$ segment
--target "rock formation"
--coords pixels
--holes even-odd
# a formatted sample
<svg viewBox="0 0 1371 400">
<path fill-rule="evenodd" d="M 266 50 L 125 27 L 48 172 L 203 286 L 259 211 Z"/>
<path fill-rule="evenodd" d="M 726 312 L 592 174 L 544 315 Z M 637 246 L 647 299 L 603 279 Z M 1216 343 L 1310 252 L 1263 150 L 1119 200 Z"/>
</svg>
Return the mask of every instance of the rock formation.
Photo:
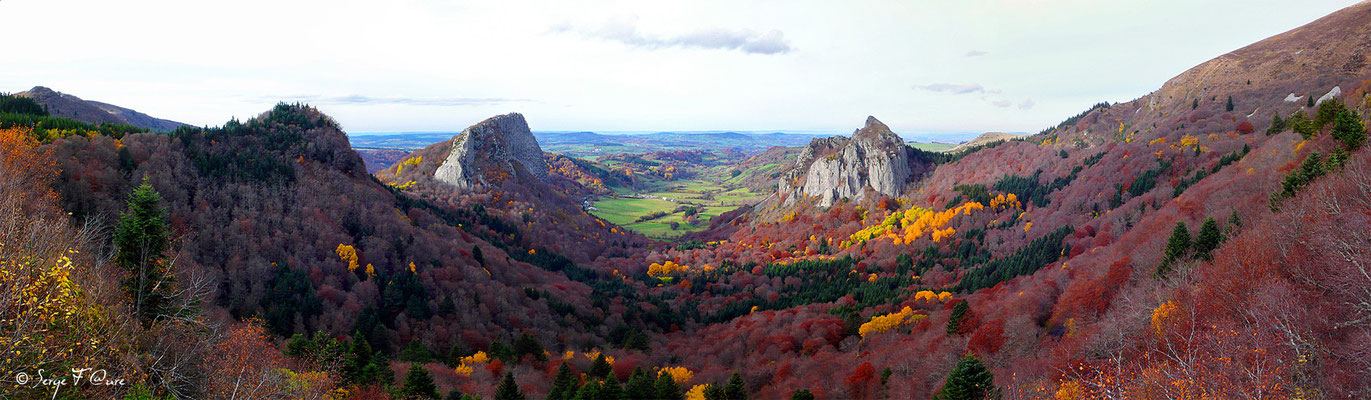
<svg viewBox="0 0 1371 400">
<path fill-rule="evenodd" d="M 433 174 L 436 179 L 462 188 L 469 188 L 478 183 L 484 185 L 507 179 L 515 179 L 524 182 L 548 180 L 548 167 L 543 158 L 543 153 L 522 115 L 516 112 L 493 117 L 465 129 L 451 140 L 451 146 L 446 158 Z"/>
<path fill-rule="evenodd" d="M 901 195 L 912 174 L 908 148 L 901 139 L 875 117 L 868 117 L 864 127 L 855 131 L 851 138 L 835 137 L 815 139 L 806 147 L 797 160 L 795 166 L 777 185 L 787 204 L 795 203 L 802 195 L 819 197 L 819 206 L 828 207 L 841 198 L 860 199 L 865 197 L 867 188 L 889 196 Z"/>
</svg>

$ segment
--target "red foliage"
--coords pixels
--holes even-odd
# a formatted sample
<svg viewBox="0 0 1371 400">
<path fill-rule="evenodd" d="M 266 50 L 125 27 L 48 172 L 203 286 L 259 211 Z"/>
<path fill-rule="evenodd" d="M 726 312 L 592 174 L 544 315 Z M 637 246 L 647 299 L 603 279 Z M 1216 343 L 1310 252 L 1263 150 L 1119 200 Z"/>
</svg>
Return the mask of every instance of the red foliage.
<svg viewBox="0 0 1371 400">
<path fill-rule="evenodd" d="M 873 379 L 875 373 L 874 368 L 870 362 L 862 362 L 855 370 L 853 374 L 843 379 L 844 383 L 848 386 L 849 392 L 853 398 L 863 398 L 867 387 Z"/>
<path fill-rule="evenodd" d="M 1241 121 L 1237 127 L 1237 131 L 1241 134 L 1249 134 L 1254 131 L 1254 127 L 1252 123 L 1248 121 Z"/>
<path fill-rule="evenodd" d="M 999 351 L 1003 344 L 1004 338 L 1004 330 L 1003 321 L 999 319 L 995 319 L 988 322 L 975 331 L 968 343 L 968 349 L 983 358 L 987 357 Z"/>
</svg>

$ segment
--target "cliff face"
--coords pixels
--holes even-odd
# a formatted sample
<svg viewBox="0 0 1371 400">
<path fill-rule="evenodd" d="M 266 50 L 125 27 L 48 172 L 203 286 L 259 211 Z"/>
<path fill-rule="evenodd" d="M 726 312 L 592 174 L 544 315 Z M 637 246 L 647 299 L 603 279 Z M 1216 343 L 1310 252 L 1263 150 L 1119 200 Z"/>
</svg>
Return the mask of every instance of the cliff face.
<svg viewBox="0 0 1371 400">
<path fill-rule="evenodd" d="M 438 180 L 463 188 L 469 188 L 478 183 L 485 185 L 499 180 L 510 179 L 546 181 L 548 177 L 548 166 L 542 157 L 543 153 L 522 115 L 517 113 L 510 113 L 490 118 L 466 129 L 452 139 L 449 154 L 433 175 Z"/>
<path fill-rule="evenodd" d="M 780 181 L 778 189 L 789 205 L 799 200 L 801 195 L 819 197 L 819 206 L 829 207 L 841 198 L 864 199 L 867 188 L 889 196 L 899 196 L 910 179 L 911 173 L 908 146 L 886 126 L 874 117 L 868 117 L 863 128 L 856 130 L 851 138 L 833 137 L 813 140 L 804 150 L 796 162 L 795 167 Z"/>
</svg>

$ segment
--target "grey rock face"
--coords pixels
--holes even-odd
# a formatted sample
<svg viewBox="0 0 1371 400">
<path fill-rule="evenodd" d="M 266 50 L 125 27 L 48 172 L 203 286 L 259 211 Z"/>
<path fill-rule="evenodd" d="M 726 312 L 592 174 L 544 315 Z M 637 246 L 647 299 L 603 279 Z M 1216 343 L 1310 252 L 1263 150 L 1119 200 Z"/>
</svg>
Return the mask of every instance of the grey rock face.
<svg viewBox="0 0 1371 400">
<path fill-rule="evenodd" d="M 866 187 L 890 196 L 900 196 L 911 175 L 908 152 L 903 141 L 884 124 L 869 116 L 864 127 L 855 131 L 851 138 L 833 137 L 813 140 L 796 161 L 796 167 L 780 181 L 778 190 L 787 197 L 786 204 L 794 203 L 802 195 L 820 197 L 819 206 L 828 207 L 841 198 L 860 199 L 864 197 Z"/>
<path fill-rule="evenodd" d="M 463 188 L 471 188 L 475 183 L 487 184 L 485 172 L 497 169 L 516 179 L 532 178 L 544 182 L 548 177 L 548 167 L 543 157 L 543 153 L 522 115 L 518 113 L 510 113 L 490 118 L 466 129 L 452 139 L 451 149 L 447 157 L 435 172 L 435 179 Z"/>
</svg>

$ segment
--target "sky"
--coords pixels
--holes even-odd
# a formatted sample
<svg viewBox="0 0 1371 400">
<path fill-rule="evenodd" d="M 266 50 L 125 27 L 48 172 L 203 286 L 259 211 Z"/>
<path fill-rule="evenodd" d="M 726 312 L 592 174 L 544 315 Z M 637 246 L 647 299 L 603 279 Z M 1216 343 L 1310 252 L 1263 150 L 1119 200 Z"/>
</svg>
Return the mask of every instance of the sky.
<svg viewBox="0 0 1371 400">
<path fill-rule="evenodd" d="M 194 125 L 220 125 L 231 117 L 248 118 L 281 101 L 302 101 L 321 108 L 351 132 L 457 131 L 493 115 L 520 111 L 536 131 L 803 130 L 850 132 L 872 114 L 899 133 L 1036 132 L 1102 101 L 1129 101 L 1159 88 L 1167 79 L 1211 58 L 1296 27 L 1352 4 L 1355 0 L 1161 0 L 1139 1 L 1055 0 L 767 1 L 507 1 L 473 2 L 426 0 L 358 1 L 235 0 L 231 1 L 141 0 L 0 0 L 0 20 L 10 33 L 0 65 L 0 91 L 18 92 L 36 85 Z"/>
</svg>

